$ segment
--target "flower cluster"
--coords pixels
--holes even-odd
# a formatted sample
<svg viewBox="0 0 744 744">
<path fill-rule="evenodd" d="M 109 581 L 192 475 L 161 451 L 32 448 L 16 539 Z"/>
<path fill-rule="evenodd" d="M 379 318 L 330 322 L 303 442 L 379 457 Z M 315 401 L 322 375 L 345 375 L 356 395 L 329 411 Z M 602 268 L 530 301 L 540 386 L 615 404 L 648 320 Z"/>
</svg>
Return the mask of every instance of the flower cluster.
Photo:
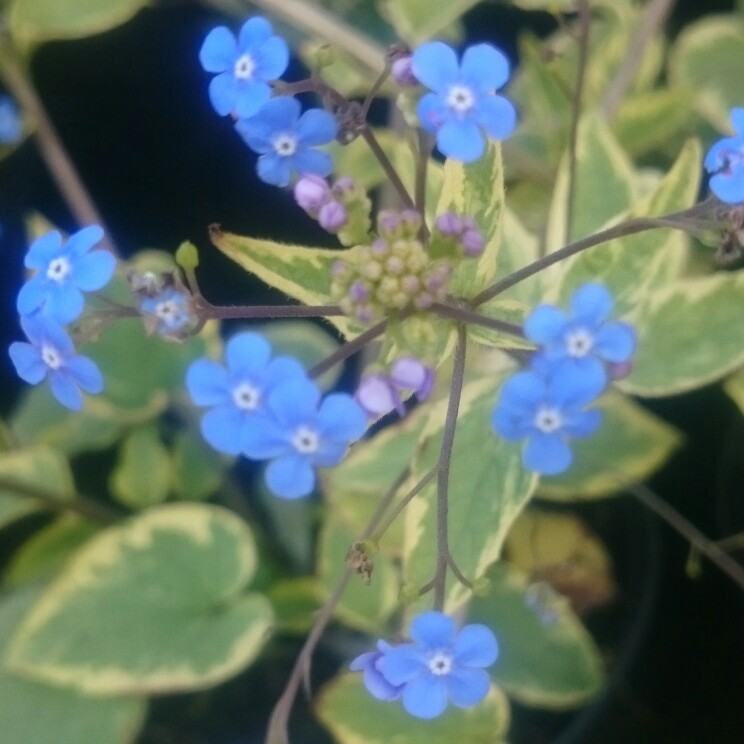
<svg viewBox="0 0 744 744">
<path fill-rule="evenodd" d="M 293 173 L 311 173 L 321 176 L 329 175 L 332 167 L 331 156 L 314 148 L 332 142 L 338 129 L 334 116 L 322 109 L 311 109 L 302 114 L 300 102 L 290 96 L 272 97 L 271 81 L 277 80 L 286 70 L 289 60 L 289 51 L 285 40 L 273 33 L 273 28 L 267 19 L 257 16 L 245 22 L 236 38 L 228 28 L 221 26 L 214 29 L 205 38 L 199 53 L 199 59 L 205 71 L 216 74 L 209 84 L 209 98 L 216 112 L 221 115 L 233 115 L 236 119 L 236 129 L 248 146 L 259 155 L 257 170 L 259 177 L 267 183 L 278 186 L 288 186 Z"/>
<path fill-rule="evenodd" d="M 710 187 L 714 194 L 722 201 L 728 204 L 736 204 L 744 201 L 744 108 L 734 108 L 731 112 L 731 121 L 735 132 L 734 136 L 724 138 L 713 145 L 704 159 L 704 168 L 713 174 L 710 180 Z"/>
<path fill-rule="evenodd" d="M 308 495 L 315 486 L 314 467 L 331 467 L 339 463 L 350 444 L 364 434 L 367 424 L 365 414 L 351 396 L 341 393 L 331 394 L 321 401 L 320 391 L 296 359 L 284 356 L 273 357 L 269 343 L 257 333 L 245 332 L 231 338 L 226 347 L 226 367 L 206 358 L 194 361 L 188 369 L 186 381 L 188 391 L 195 405 L 211 407 L 200 420 L 203 437 L 217 450 L 232 455 L 242 454 L 250 459 L 270 461 L 264 475 L 270 491 L 283 498 L 294 499 Z"/>
<path fill-rule="evenodd" d="M 63 327 L 80 317 L 84 307 L 83 293 L 100 289 L 108 283 L 115 269 L 115 257 L 107 250 L 91 250 L 103 237 L 103 230 L 95 225 L 81 229 L 64 243 L 60 234 L 54 230 L 36 240 L 30 247 L 25 259 L 25 266 L 35 272 L 19 291 L 16 304 L 28 342 L 14 342 L 8 350 L 19 377 L 31 384 L 37 384 L 48 378 L 53 394 L 61 404 L 74 410 L 80 409 L 84 403 L 79 389 L 89 393 L 99 393 L 104 388 L 100 372 L 90 359 L 76 354 L 73 342 Z"/>
<path fill-rule="evenodd" d="M 572 454 L 568 444 L 569 438 L 587 436 L 596 430 L 601 421 L 601 411 L 586 408 L 604 391 L 614 365 L 628 364 L 634 352 L 636 340 L 634 328 L 625 322 L 607 322 L 614 304 L 610 292 L 601 284 L 589 283 L 578 289 L 572 297 L 568 314 L 551 305 L 545 304 L 536 308 L 525 321 L 525 336 L 538 345 L 530 369 L 513 375 L 502 387 L 500 398 L 492 413 L 492 425 L 497 434 L 509 440 L 527 439 L 522 459 L 526 468 L 545 475 L 553 475 L 565 471 L 571 464 Z"/>
<path fill-rule="evenodd" d="M 492 631 L 484 625 L 470 624 L 457 631 L 454 620 L 437 610 L 419 614 L 411 623 L 410 636 L 413 642 L 395 646 L 379 640 L 376 651 L 363 654 L 352 661 L 350 668 L 354 671 L 362 671 L 365 686 L 374 698 L 385 701 L 401 700 L 408 713 L 422 719 L 435 718 L 444 712 L 449 701 L 461 708 L 471 707 L 481 702 L 487 695 L 490 687 L 490 680 L 485 668 L 493 664 L 498 656 L 498 644 Z"/>
<path fill-rule="evenodd" d="M 168 272 L 158 275 L 151 272 L 140 274 L 135 271 L 130 271 L 127 277 L 132 294 L 137 298 L 137 306 L 148 334 L 158 334 L 166 340 L 181 341 L 191 334 L 198 321 L 192 297 L 173 272 Z"/>
<path fill-rule="evenodd" d="M 354 397 L 371 418 L 384 415 L 395 409 L 401 417 L 406 415 L 402 397 L 408 390 L 420 401 L 426 400 L 430 394 L 434 383 L 434 371 L 415 357 L 401 357 L 392 364 L 389 375 L 379 372 L 368 374 L 362 379 Z"/>
</svg>

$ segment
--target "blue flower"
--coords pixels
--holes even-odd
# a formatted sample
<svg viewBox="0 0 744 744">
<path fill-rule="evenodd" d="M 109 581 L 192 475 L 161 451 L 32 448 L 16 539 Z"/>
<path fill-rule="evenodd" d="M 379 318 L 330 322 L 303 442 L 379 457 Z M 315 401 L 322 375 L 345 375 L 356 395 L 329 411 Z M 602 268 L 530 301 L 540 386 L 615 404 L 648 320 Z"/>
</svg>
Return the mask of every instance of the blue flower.
<svg viewBox="0 0 744 744">
<path fill-rule="evenodd" d="M 466 48 L 460 65 L 454 50 L 444 43 L 435 41 L 423 44 L 414 52 L 412 64 L 414 74 L 421 83 L 433 91 L 423 96 L 418 106 L 418 115 L 422 126 L 426 131 L 436 134 L 437 147 L 444 155 L 463 162 L 472 162 L 483 155 L 485 145 L 483 133 L 500 141 L 511 135 L 516 123 L 516 112 L 510 101 L 492 92 L 505 84 L 509 75 L 508 61 L 500 51 L 488 44 L 479 44 Z"/>
<path fill-rule="evenodd" d="M 606 322 L 613 308 L 613 296 L 604 286 L 596 283 L 588 283 L 579 288 L 573 295 L 570 302 L 570 315 L 549 304 L 539 305 L 526 319 L 524 327 L 526 338 L 541 346 L 536 363 L 540 364 L 544 360 L 551 364 L 560 362 L 572 365 L 578 375 L 592 367 L 598 367 L 601 372 L 604 368 L 602 362 L 613 364 L 628 362 L 634 353 L 636 342 L 635 330 L 631 325 L 621 322 Z"/>
<path fill-rule="evenodd" d="M 107 250 L 90 251 L 92 247 L 102 239 L 104 233 L 101 227 L 94 225 L 82 229 L 74 234 L 64 244 L 58 231 L 52 231 L 33 242 L 25 258 L 25 267 L 36 270 L 34 275 L 21 289 L 17 298 L 17 310 L 22 315 L 29 315 L 37 311 L 54 319 L 61 324 L 72 322 L 80 315 L 84 306 L 84 299 L 81 291 L 94 291 L 103 287 L 112 276 L 116 263 L 114 256 Z"/>
<path fill-rule="evenodd" d="M 368 425 L 364 412 L 351 396 L 341 393 L 329 395 L 320 403 L 320 391 L 310 379 L 292 379 L 276 386 L 268 395 L 266 411 L 254 425 L 245 430 L 243 440 L 243 453 L 250 458 L 260 460 L 271 460 L 265 472 L 266 483 L 271 491 L 282 498 L 293 499 L 308 495 L 313 490 L 315 483 L 314 467 L 332 467 L 341 461 L 350 443 L 360 438 Z"/>
<path fill-rule="evenodd" d="M 5 144 L 14 144 L 20 140 L 22 135 L 22 124 L 19 110 L 14 101 L 9 96 L 0 95 L 0 143 Z"/>
<path fill-rule="evenodd" d="M 203 68 L 208 72 L 219 73 L 209 84 L 209 94 L 212 105 L 219 115 L 235 113 L 239 117 L 251 117 L 270 99 L 271 89 L 267 82 L 279 78 L 286 70 L 289 60 L 289 51 L 286 43 L 281 37 L 274 35 L 271 24 L 263 17 L 258 16 L 247 20 L 241 29 L 237 40 L 228 28 L 221 26 L 212 30 L 205 39 L 199 53 L 199 58 Z"/>
<path fill-rule="evenodd" d="M 459 707 L 466 708 L 480 703 L 486 696 L 490 687 L 489 674 L 483 669 L 494 663 L 498 656 L 498 644 L 492 631 L 484 625 L 475 624 L 467 625 L 457 632 L 453 619 L 438 611 L 420 613 L 412 622 L 410 632 L 413 643 L 385 649 L 376 663 L 376 668 L 391 686 L 403 686 L 402 699 L 405 710 L 416 717 L 427 719 L 439 716 L 446 708 L 448 701 Z"/>
<path fill-rule="evenodd" d="M 710 187 L 714 194 L 722 201 L 729 204 L 744 202 L 744 108 L 734 108 L 731 112 L 731 121 L 735 132 L 735 136 L 725 138 L 714 144 L 707 154 L 704 160 L 704 166 L 707 171 L 714 174 L 710 180 Z"/>
<path fill-rule="evenodd" d="M 191 296 L 186 292 L 173 287 L 166 287 L 156 294 L 144 297 L 139 304 L 139 310 L 143 317 L 148 333 L 155 333 L 167 337 L 182 338 L 196 321 Z"/>
<path fill-rule="evenodd" d="M 195 405 L 212 407 L 201 419 L 201 430 L 204 437 L 216 450 L 235 455 L 241 453 L 244 431 L 255 421 L 258 414 L 265 409 L 266 399 L 271 389 L 279 383 L 291 379 L 306 379 L 305 370 L 299 362 L 289 357 L 280 356 L 271 360 L 271 347 L 263 337 L 255 333 L 245 332 L 234 336 L 226 346 L 226 367 L 205 358 L 194 361 L 187 371 L 186 386 Z"/>
<path fill-rule="evenodd" d="M 364 653 L 354 659 L 348 667 L 353 671 L 362 671 L 364 684 L 371 695 L 378 700 L 391 701 L 400 698 L 403 693 L 404 685 L 392 685 L 379 670 L 378 665 L 384 654 L 394 647 L 383 640 L 378 640 L 377 651 Z"/>
<path fill-rule="evenodd" d="M 554 475 L 565 471 L 571 464 L 572 454 L 567 442 L 570 437 L 588 436 L 596 430 L 601 421 L 601 412 L 595 409 L 584 410 L 604 389 L 607 377 L 601 366 L 589 366 L 578 372 L 571 364 L 545 365 L 513 375 L 502 387 L 500 398 L 492 413 L 492 425 L 497 434 L 509 440 L 527 439 L 522 460 L 526 468 L 545 475 Z"/>
<path fill-rule="evenodd" d="M 258 176 L 265 182 L 277 186 L 288 186 L 293 171 L 302 174 L 312 173 L 321 176 L 326 176 L 332 171 L 332 161 L 329 155 L 314 148 L 332 141 L 336 135 L 337 125 L 333 115 L 321 109 L 310 109 L 301 115 L 301 104 L 293 97 L 281 96 L 271 100 L 252 118 L 238 120 L 236 128 L 248 146 L 260 155 L 257 165 Z"/>
<path fill-rule="evenodd" d="M 72 341 L 65 331 L 53 319 L 38 315 L 31 317 L 21 317 L 21 325 L 30 343 L 22 342 L 15 342 L 10 345 L 9 354 L 19 376 L 28 383 L 35 385 L 48 378 L 53 395 L 63 405 L 73 410 L 80 410 L 84 404 L 80 389 L 92 394 L 101 393 L 104 383 L 99 368 L 89 358 L 77 355 Z"/>
</svg>

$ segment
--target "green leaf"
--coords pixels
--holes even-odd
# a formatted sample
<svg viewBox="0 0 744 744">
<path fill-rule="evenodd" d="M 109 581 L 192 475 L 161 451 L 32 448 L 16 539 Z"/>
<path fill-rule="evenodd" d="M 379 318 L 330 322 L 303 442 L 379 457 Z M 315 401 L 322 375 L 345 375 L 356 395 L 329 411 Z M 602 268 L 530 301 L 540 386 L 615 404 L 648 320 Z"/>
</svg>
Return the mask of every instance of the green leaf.
<svg viewBox="0 0 744 744">
<path fill-rule="evenodd" d="M 17 632 L 8 656 L 10 668 L 36 679 L 100 695 L 159 693 L 203 689 L 230 678 L 253 660 L 264 644 L 273 615 L 265 597 L 243 591 L 255 571 L 256 555 L 252 536 L 244 522 L 228 511 L 215 506 L 182 503 L 153 508 L 122 524 L 103 531 L 78 552 L 59 578 L 47 589 Z"/>
<path fill-rule="evenodd" d="M 46 446 L 36 446 L 18 450 L 8 451 L 0 453 L 0 478 L 32 489 L 38 488 L 60 499 L 69 498 L 74 489 L 72 476 L 67 459 L 56 451 Z M 43 502 L 24 495 L 23 489 L 4 488 L 0 487 L 0 527 L 43 508 Z"/>
<path fill-rule="evenodd" d="M 16 439 L 21 445 L 46 444 L 69 456 L 88 451 L 107 448 L 118 439 L 126 423 L 113 407 L 95 397 L 87 397 L 83 410 L 75 412 L 62 406 L 52 395 L 47 384 L 29 389 L 11 418 L 10 425 Z"/>
<path fill-rule="evenodd" d="M 335 616 L 351 627 L 373 633 L 379 632 L 398 605 L 398 581 L 397 574 L 389 558 L 377 552 L 373 558 L 374 568 L 369 585 L 365 584 L 360 576 L 353 575 L 334 611 Z M 339 581 L 346 569 L 345 557 L 348 550 L 360 535 L 351 532 L 329 512 L 320 535 L 318 553 L 318 574 L 319 580 L 326 594 L 330 593 Z"/>
<path fill-rule="evenodd" d="M 135 741 L 146 715 L 146 700 L 139 697 L 106 698 L 84 696 L 72 691 L 50 686 L 16 676 L 0 663 L 0 739 L 6 744 L 130 744 Z M 5 658 L 7 645 L 40 592 L 39 587 L 35 586 L 3 595 L 0 601 L 0 657 Z"/>
<path fill-rule="evenodd" d="M 632 164 L 610 131 L 609 126 L 593 113 L 581 117 L 577 136 L 572 218 L 570 234 L 566 230 L 570 173 L 568 155 L 563 156 L 559 170 L 550 211 L 547 239 L 547 249 L 551 253 L 567 243 L 595 232 L 609 220 L 627 209 L 635 200 L 635 191 Z"/>
<path fill-rule="evenodd" d="M 620 317 L 632 311 L 634 319 L 638 314 L 638 309 L 651 291 L 667 285 L 683 273 L 688 254 L 688 238 L 682 231 L 663 228 L 646 231 L 595 246 L 565 261 L 542 275 L 547 300 L 566 304 L 571 294 L 586 281 L 600 281 L 613 292 L 615 302 L 614 317 Z M 695 203 L 699 186 L 701 153 L 697 140 L 688 140 L 671 169 L 651 194 L 627 212 L 626 217 L 660 216 L 685 209 Z"/>
<path fill-rule="evenodd" d="M 538 489 L 539 496 L 560 501 L 601 497 L 620 492 L 627 484 L 642 481 L 657 469 L 679 445 L 681 440 L 680 435 L 675 429 L 651 414 L 628 398 L 611 391 L 602 397 L 597 407 L 604 412 L 604 419 L 598 431 L 590 437 L 578 439 L 571 443 L 575 458 L 568 471 L 561 475 L 542 478 Z"/>
<path fill-rule="evenodd" d="M 489 571 L 490 591 L 487 597 L 475 597 L 470 606 L 469 621 L 482 623 L 493 629 L 499 641 L 499 657 L 492 670 L 493 679 L 511 696 L 523 704 L 552 709 L 560 709 L 578 706 L 590 699 L 599 691 L 604 680 L 603 664 L 595 643 L 566 601 L 545 583 L 529 583 L 525 577 L 504 563 L 498 563 Z"/>
<path fill-rule="evenodd" d="M 670 83 L 694 92 L 692 100 L 698 112 L 720 131 L 730 132 L 730 109 L 741 104 L 744 99 L 744 77 L 731 72 L 744 68 L 744 21 L 730 14 L 706 17 L 685 27 L 678 37 L 669 55 L 668 72 Z"/>
<path fill-rule="evenodd" d="M 744 370 L 739 370 L 725 381 L 724 386 L 724 390 L 737 406 L 743 414 L 744 412 Z"/>
<path fill-rule="evenodd" d="M 441 32 L 460 18 L 468 9 L 477 4 L 478 0 L 428 0 L 424 3 L 419 0 L 383 0 L 384 16 L 388 17 L 399 37 L 413 46 L 417 45 L 436 35 L 441 38 Z"/>
<path fill-rule="evenodd" d="M 451 744 L 500 744 L 505 740 L 509 719 L 509 703 L 500 688 L 492 687 L 486 699 L 480 704 L 468 709 L 462 709 L 452 706 L 441 716 L 432 720 L 422 721 L 408 714 L 399 702 L 385 702 L 374 699 L 365 689 L 360 675 L 347 674 L 336 678 L 322 689 L 318 698 L 316 710 L 321 722 L 330 730 L 338 744 Z"/>
<path fill-rule="evenodd" d="M 639 308 L 637 314 L 638 348 L 631 375 L 618 384 L 625 390 L 643 396 L 664 396 L 690 390 L 720 378 L 744 364 L 744 324 L 740 321 L 744 315 L 744 277 L 741 273 L 719 274 L 709 277 L 683 280 L 652 293 Z"/>
<path fill-rule="evenodd" d="M 173 488 L 179 498 L 191 501 L 201 500 L 207 498 L 220 488 L 223 478 L 223 467 L 221 457 L 204 440 L 200 432 L 193 428 L 189 428 L 178 432 L 175 439 L 172 455 L 172 466 Z"/>
<path fill-rule="evenodd" d="M 472 297 L 491 283 L 496 271 L 501 240 L 501 227 L 504 196 L 503 173 L 500 144 L 490 141 L 485 155 L 473 164 L 466 164 L 447 158 L 444 168 L 444 181 L 436 211 L 437 215 L 450 211 L 475 217 L 485 240 L 485 250 L 478 259 L 463 260 L 454 272 L 450 285 L 452 294 L 464 297 Z"/>
<path fill-rule="evenodd" d="M 32 581 L 49 578 L 63 567 L 75 551 L 97 532 L 101 528 L 68 513 L 39 531 L 30 538 L 16 551 L 3 577 L 3 583 L 7 586 L 14 586 Z"/>
<path fill-rule="evenodd" d="M 110 488 L 115 498 L 123 504 L 133 509 L 137 509 L 158 504 L 166 499 L 171 483 L 171 457 L 161 440 L 156 427 L 152 425 L 145 425 L 132 430 L 124 439 L 121 445 L 117 462 L 110 476 Z"/>
<path fill-rule="evenodd" d="M 313 306 L 333 304 L 329 293 L 331 268 L 335 262 L 343 257 L 344 251 L 290 245 L 228 233 L 215 228 L 210 231 L 210 238 L 215 246 L 247 271 L 255 275 L 267 284 L 306 305 Z M 335 316 L 328 319 L 346 337 L 353 336 L 349 319 L 342 316 Z"/>
<path fill-rule="evenodd" d="M 148 0 L 60 0 L 11 0 L 7 11 L 8 23 L 11 33 L 17 41 L 36 44 L 55 39 L 73 39 L 104 32 L 126 22 L 140 10 L 149 4 Z"/>
<path fill-rule="evenodd" d="M 268 597 L 274 609 L 276 621 L 277 632 L 304 635 L 309 632 L 314 622 L 317 611 L 322 603 L 324 592 L 315 577 L 295 577 L 274 582 L 268 590 Z"/>
<path fill-rule="evenodd" d="M 473 581 L 482 576 L 491 564 L 498 559 L 506 535 L 511 525 L 530 498 L 537 483 L 537 477 L 522 467 L 520 444 L 497 438 L 491 428 L 490 416 L 500 380 L 496 375 L 465 384 L 463 390 L 450 470 L 448 500 L 449 545 L 453 559 L 467 579 Z M 437 487 L 433 482 L 411 501 L 405 512 L 405 535 L 403 565 L 404 582 L 414 587 L 422 586 L 431 580 L 436 562 L 437 508 Z M 423 435 L 428 437 L 413 460 L 411 481 L 415 482 L 438 464 L 447 399 L 431 405 L 429 422 Z M 446 609 L 453 612 L 469 596 L 469 590 L 455 581 L 449 581 L 446 595 Z"/>
</svg>

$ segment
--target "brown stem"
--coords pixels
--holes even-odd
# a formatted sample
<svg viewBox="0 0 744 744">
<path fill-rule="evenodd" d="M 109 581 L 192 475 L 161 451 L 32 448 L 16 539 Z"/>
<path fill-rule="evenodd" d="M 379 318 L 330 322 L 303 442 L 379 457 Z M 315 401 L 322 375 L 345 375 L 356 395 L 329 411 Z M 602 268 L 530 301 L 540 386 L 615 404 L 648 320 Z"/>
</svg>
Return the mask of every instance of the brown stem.
<svg viewBox="0 0 744 744">
<path fill-rule="evenodd" d="M 384 333 L 388 323 L 387 319 L 381 321 L 350 341 L 345 343 L 310 369 L 308 373 L 311 378 L 318 377 L 330 369 L 337 364 L 345 360 L 362 349 L 369 343 Z"/>
<path fill-rule="evenodd" d="M 461 323 L 477 325 L 518 337 L 524 338 L 524 333 L 522 327 L 511 323 L 494 318 L 491 318 L 465 308 L 447 303 L 434 303 L 430 308 L 433 312 L 441 317 L 449 319 Z"/>
<path fill-rule="evenodd" d="M 339 306 L 273 305 L 263 306 L 215 306 L 202 300 L 198 306 L 199 316 L 208 319 L 268 319 L 291 318 L 312 318 L 345 315 Z"/>
<path fill-rule="evenodd" d="M 400 177 L 372 131 L 369 127 L 365 126 L 361 130 L 361 135 L 380 164 L 393 187 L 394 187 L 405 208 L 411 209 L 415 209 L 415 203 L 407 191 Z"/>
</svg>

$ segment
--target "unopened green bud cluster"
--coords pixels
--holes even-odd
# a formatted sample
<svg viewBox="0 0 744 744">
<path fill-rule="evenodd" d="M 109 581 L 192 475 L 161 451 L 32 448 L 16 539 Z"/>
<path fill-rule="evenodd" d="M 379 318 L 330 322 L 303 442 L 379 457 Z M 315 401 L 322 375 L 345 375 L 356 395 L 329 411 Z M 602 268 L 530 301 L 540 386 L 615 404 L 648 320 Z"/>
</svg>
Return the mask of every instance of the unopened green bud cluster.
<svg viewBox="0 0 744 744">
<path fill-rule="evenodd" d="M 363 325 L 369 325 L 391 313 L 410 308 L 425 310 L 434 303 L 443 301 L 447 295 L 452 266 L 448 259 L 432 261 L 420 237 L 422 222 L 420 215 L 411 209 L 402 212 L 382 211 L 378 217 L 377 224 L 378 237 L 369 245 L 358 245 L 346 252 L 346 257 L 336 262 L 332 268 L 331 295 L 345 313 Z"/>
</svg>

